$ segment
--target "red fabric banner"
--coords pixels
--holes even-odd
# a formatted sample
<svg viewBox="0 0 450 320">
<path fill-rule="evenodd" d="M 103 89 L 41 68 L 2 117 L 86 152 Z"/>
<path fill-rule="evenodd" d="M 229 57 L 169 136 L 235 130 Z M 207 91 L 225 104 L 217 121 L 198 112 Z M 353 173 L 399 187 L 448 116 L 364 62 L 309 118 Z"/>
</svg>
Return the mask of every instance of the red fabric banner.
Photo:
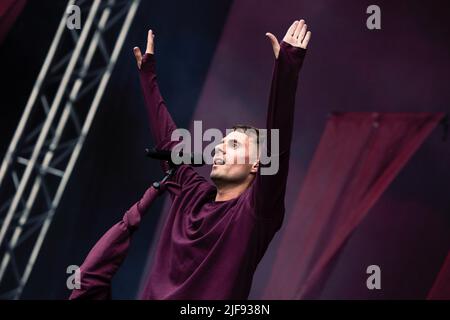
<svg viewBox="0 0 450 320">
<path fill-rule="evenodd" d="M 26 0 L 2 0 L 0 3 L 0 46 L 4 39 L 17 18 L 20 14 L 26 3 Z"/>
<path fill-rule="evenodd" d="M 297 204 L 285 223 L 286 227 L 282 237 L 270 279 L 265 290 L 264 299 L 308 299 L 318 297 L 326 281 L 327 276 L 339 252 L 351 234 L 396 176 L 443 117 L 444 113 L 369 113 L 357 112 L 355 113 L 335 113 L 331 114 L 300 191 Z"/>
<path fill-rule="evenodd" d="M 450 250 L 443 265 L 434 283 L 434 284 L 429 293 L 427 299 L 432 300 L 450 300 Z"/>
</svg>

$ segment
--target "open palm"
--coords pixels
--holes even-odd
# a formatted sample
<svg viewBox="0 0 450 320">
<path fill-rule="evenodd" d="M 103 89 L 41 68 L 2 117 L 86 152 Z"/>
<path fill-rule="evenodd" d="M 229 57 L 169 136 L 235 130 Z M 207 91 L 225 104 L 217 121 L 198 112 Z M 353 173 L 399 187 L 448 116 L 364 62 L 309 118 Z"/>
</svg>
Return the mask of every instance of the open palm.
<svg viewBox="0 0 450 320">
<path fill-rule="evenodd" d="M 311 32 L 307 30 L 307 25 L 303 19 L 299 21 L 297 19 L 289 28 L 286 34 L 283 39 L 283 41 L 295 47 L 299 47 L 305 49 L 306 49 L 309 41 L 311 37 Z M 270 39 L 274 53 L 277 59 L 279 54 L 280 49 L 280 45 L 276 37 L 271 33 L 266 33 L 266 36 Z"/>
</svg>

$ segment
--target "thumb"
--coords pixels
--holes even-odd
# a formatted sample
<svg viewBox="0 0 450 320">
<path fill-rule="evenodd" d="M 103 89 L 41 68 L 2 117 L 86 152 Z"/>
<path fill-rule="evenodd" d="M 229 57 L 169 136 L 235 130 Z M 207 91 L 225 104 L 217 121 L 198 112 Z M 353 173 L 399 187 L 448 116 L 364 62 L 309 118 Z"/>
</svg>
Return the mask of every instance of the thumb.
<svg viewBox="0 0 450 320">
<path fill-rule="evenodd" d="M 278 44 L 278 41 L 276 37 L 271 33 L 267 32 L 265 35 L 268 37 L 272 44 L 272 45 L 277 44 Z"/>
<path fill-rule="evenodd" d="M 137 64 L 139 69 L 141 68 L 142 60 L 142 54 L 140 49 L 138 48 L 140 47 L 134 47 L 133 50 L 133 52 L 135 56 Z"/>
<path fill-rule="evenodd" d="M 272 45 L 273 50 L 276 58 L 278 58 L 278 54 L 279 54 L 280 47 L 279 43 L 277 39 L 273 34 L 268 32 L 268 33 L 265 34 L 269 39 Z"/>
</svg>

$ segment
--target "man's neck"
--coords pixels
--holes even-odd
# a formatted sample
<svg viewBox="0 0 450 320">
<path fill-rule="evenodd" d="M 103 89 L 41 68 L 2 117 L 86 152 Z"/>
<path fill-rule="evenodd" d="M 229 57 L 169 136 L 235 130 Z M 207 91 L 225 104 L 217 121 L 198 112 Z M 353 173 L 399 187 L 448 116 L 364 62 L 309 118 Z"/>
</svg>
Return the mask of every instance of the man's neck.
<svg viewBox="0 0 450 320">
<path fill-rule="evenodd" d="M 226 184 L 228 185 L 218 185 L 217 187 L 217 191 L 215 199 L 215 201 L 227 201 L 235 198 L 241 195 L 249 186 L 252 181 L 251 179 L 250 181 L 246 181 L 243 183 L 236 185 Z"/>
</svg>

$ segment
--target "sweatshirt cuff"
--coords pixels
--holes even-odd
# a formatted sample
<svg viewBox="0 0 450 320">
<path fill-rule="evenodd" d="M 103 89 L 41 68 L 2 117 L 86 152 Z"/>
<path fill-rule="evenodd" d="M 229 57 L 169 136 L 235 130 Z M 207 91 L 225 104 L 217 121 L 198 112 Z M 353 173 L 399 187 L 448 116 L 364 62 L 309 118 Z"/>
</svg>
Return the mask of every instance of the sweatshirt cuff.
<svg viewBox="0 0 450 320">
<path fill-rule="evenodd" d="M 283 59 L 288 61 L 288 63 L 301 67 L 302 64 L 307 51 L 307 49 L 296 47 L 284 41 L 282 41 L 280 45 L 280 50 L 279 59 Z"/>
<path fill-rule="evenodd" d="M 141 68 L 140 70 L 144 72 L 155 72 L 155 58 L 154 54 L 146 53 L 143 56 L 142 61 Z"/>
</svg>

